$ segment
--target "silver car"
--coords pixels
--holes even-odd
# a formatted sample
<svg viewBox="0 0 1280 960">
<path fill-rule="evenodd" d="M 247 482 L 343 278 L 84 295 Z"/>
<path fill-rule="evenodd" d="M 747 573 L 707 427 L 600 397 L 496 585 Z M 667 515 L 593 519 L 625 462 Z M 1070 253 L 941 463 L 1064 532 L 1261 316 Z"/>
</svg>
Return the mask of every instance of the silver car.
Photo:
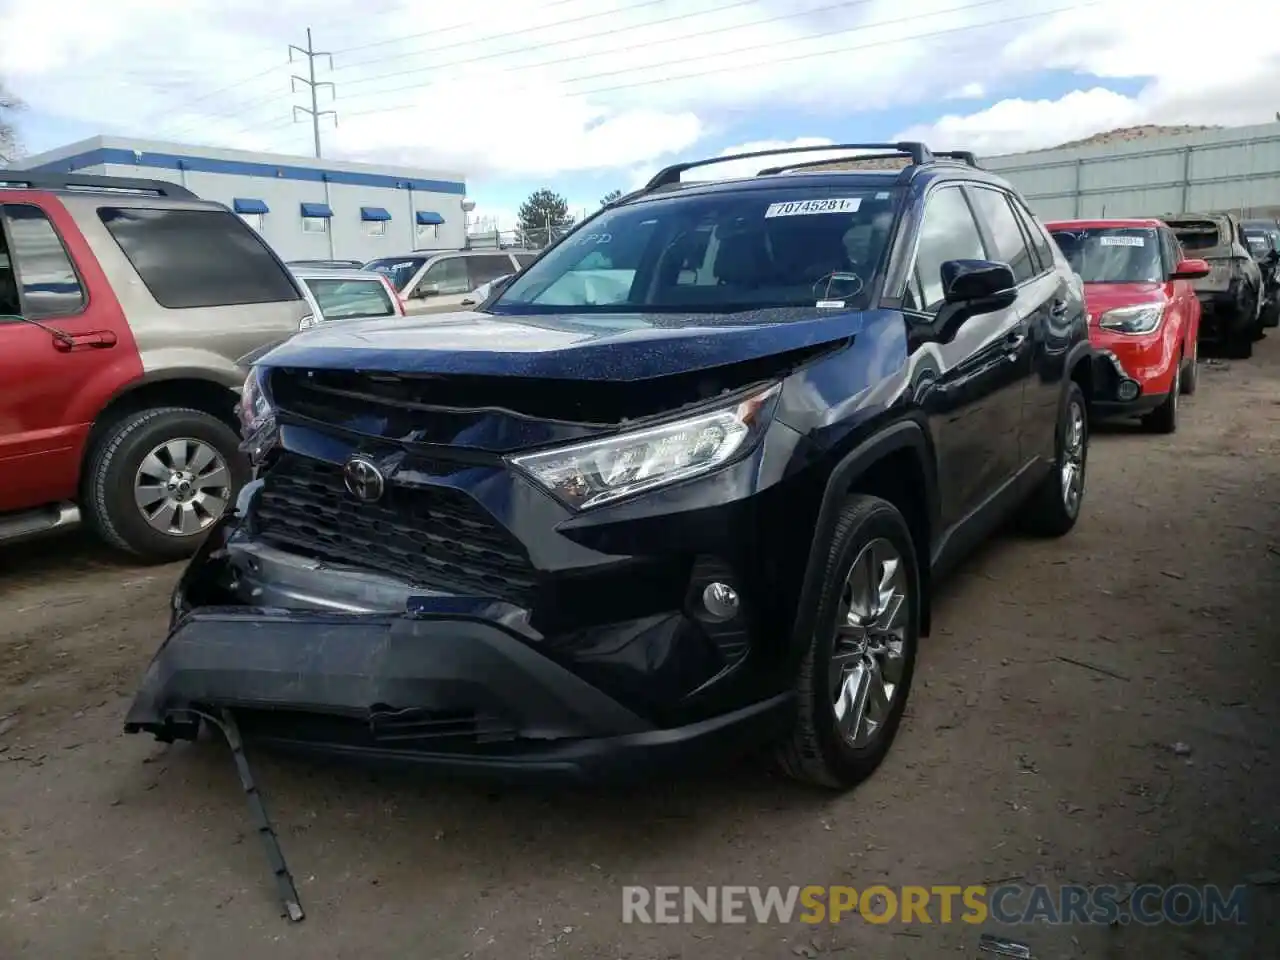
<svg viewBox="0 0 1280 960">
<path fill-rule="evenodd" d="M 536 251 L 492 249 L 433 252 L 419 252 L 399 257 L 380 258 L 365 264 L 365 269 L 387 275 L 410 315 L 456 311 L 462 308 L 471 291 L 501 276 L 515 273 L 533 261 L 538 255 Z"/>
</svg>

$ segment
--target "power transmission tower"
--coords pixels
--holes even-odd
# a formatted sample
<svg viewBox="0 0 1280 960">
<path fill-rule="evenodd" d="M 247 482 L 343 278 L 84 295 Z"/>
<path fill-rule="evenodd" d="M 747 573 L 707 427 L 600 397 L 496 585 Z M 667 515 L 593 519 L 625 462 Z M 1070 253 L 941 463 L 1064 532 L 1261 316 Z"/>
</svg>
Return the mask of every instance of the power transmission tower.
<svg viewBox="0 0 1280 960">
<path fill-rule="evenodd" d="M 307 44 L 306 50 L 293 44 L 289 46 L 289 61 L 294 62 L 294 52 L 306 57 L 308 65 L 308 78 L 295 75 L 291 76 L 291 91 L 297 92 L 296 84 L 301 83 L 310 89 L 310 109 L 297 105 L 293 106 L 293 119 L 297 122 L 299 113 L 311 116 L 315 156 L 318 160 L 321 156 L 320 118 L 327 115 L 333 117 L 335 128 L 338 123 L 338 116 L 335 110 L 319 110 L 318 101 L 318 88 L 329 87 L 332 98 L 336 99 L 336 88 L 332 82 L 317 81 L 315 63 L 318 57 L 328 58 L 330 71 L 334 70 L 332 56 L 329 52 L 316 51 L 313 45 L 311 28 L 306 28 Z"/>
</svg>

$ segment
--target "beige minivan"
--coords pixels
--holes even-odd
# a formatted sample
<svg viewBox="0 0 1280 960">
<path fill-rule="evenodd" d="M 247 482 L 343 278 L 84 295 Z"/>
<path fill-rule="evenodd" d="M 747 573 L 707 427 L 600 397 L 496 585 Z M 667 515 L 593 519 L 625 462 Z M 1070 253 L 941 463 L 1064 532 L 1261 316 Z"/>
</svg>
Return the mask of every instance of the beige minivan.
<svg viewBox="0 0 1280 960">
<path fill-rule="evenodd" d="M 407 314 L 416 315 L 464 310 L 463 302 L 471 291 L 499 277 L 517 272 L 537 258 L 537 251 L 498 249 L 458 251 L 420 252 L 398 257 L 385 257 L 368 262 L 363 269 L 386 275 L 403 302 Z"/>
</svg>

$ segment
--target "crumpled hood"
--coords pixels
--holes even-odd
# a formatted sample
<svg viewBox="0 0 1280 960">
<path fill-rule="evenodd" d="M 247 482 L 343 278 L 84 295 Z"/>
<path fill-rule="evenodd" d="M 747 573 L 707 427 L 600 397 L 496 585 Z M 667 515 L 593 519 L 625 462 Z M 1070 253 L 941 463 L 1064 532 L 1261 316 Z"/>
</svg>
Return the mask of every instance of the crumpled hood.
<svg viewBox="0 0 1280 960">
<path fill-rule="evenodd" d="M 599 314 L 509 315 L 463 312 L 420 317 L 325 324 L 297 335 L 264 355 L 258 362 L 267 366 L 318 369 L 353 369 L 382 372 L 491 375 L 586 380 L 638 380 L 695 371 L 845 339 L 857 334 L 863 327 L 863 313 L 823 311 L 812 308 L 790 308 L 724 314 Z"/>
</svg>

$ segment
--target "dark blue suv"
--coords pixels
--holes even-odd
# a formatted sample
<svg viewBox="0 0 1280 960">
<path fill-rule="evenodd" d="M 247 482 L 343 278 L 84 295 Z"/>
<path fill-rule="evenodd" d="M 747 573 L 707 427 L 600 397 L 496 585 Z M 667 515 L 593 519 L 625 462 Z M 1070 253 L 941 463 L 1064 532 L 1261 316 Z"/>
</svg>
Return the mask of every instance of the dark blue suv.
<svg viewBox="0 0 1280 960">
<path fill-rule="evenodd" d="M 171 627 L 127 716 L 126 729 L 167 740 L 195 737 L 202 719 L 230 709 L 246 738 L 343 754 L 412 761 L 458 773 L 625 775 L 769 744 L 792 775 L 842 789 L 866 777 L 887 753 L 904 711 L 921 637 L 929 634 L 931 585 L 984 536 L 1016 514 L 1031 531 L 1059 537 L 1075 525 L 1084 491 L 1092 369 L 1081 283 L 1011 186 L 962 154 L 935 154 L 919 143 L 824 146 L 901 157 L 901 170 L 833 170 L 798 162 L 726 182 L 686 182 L 684 171 L 738 157 L 676 165 L 582 223 L 472 313 L 326 325 L 295 337 L 256 362 L 239 408 L 254 477 L 193 559 L 175 591 Z"/>
</svg>

